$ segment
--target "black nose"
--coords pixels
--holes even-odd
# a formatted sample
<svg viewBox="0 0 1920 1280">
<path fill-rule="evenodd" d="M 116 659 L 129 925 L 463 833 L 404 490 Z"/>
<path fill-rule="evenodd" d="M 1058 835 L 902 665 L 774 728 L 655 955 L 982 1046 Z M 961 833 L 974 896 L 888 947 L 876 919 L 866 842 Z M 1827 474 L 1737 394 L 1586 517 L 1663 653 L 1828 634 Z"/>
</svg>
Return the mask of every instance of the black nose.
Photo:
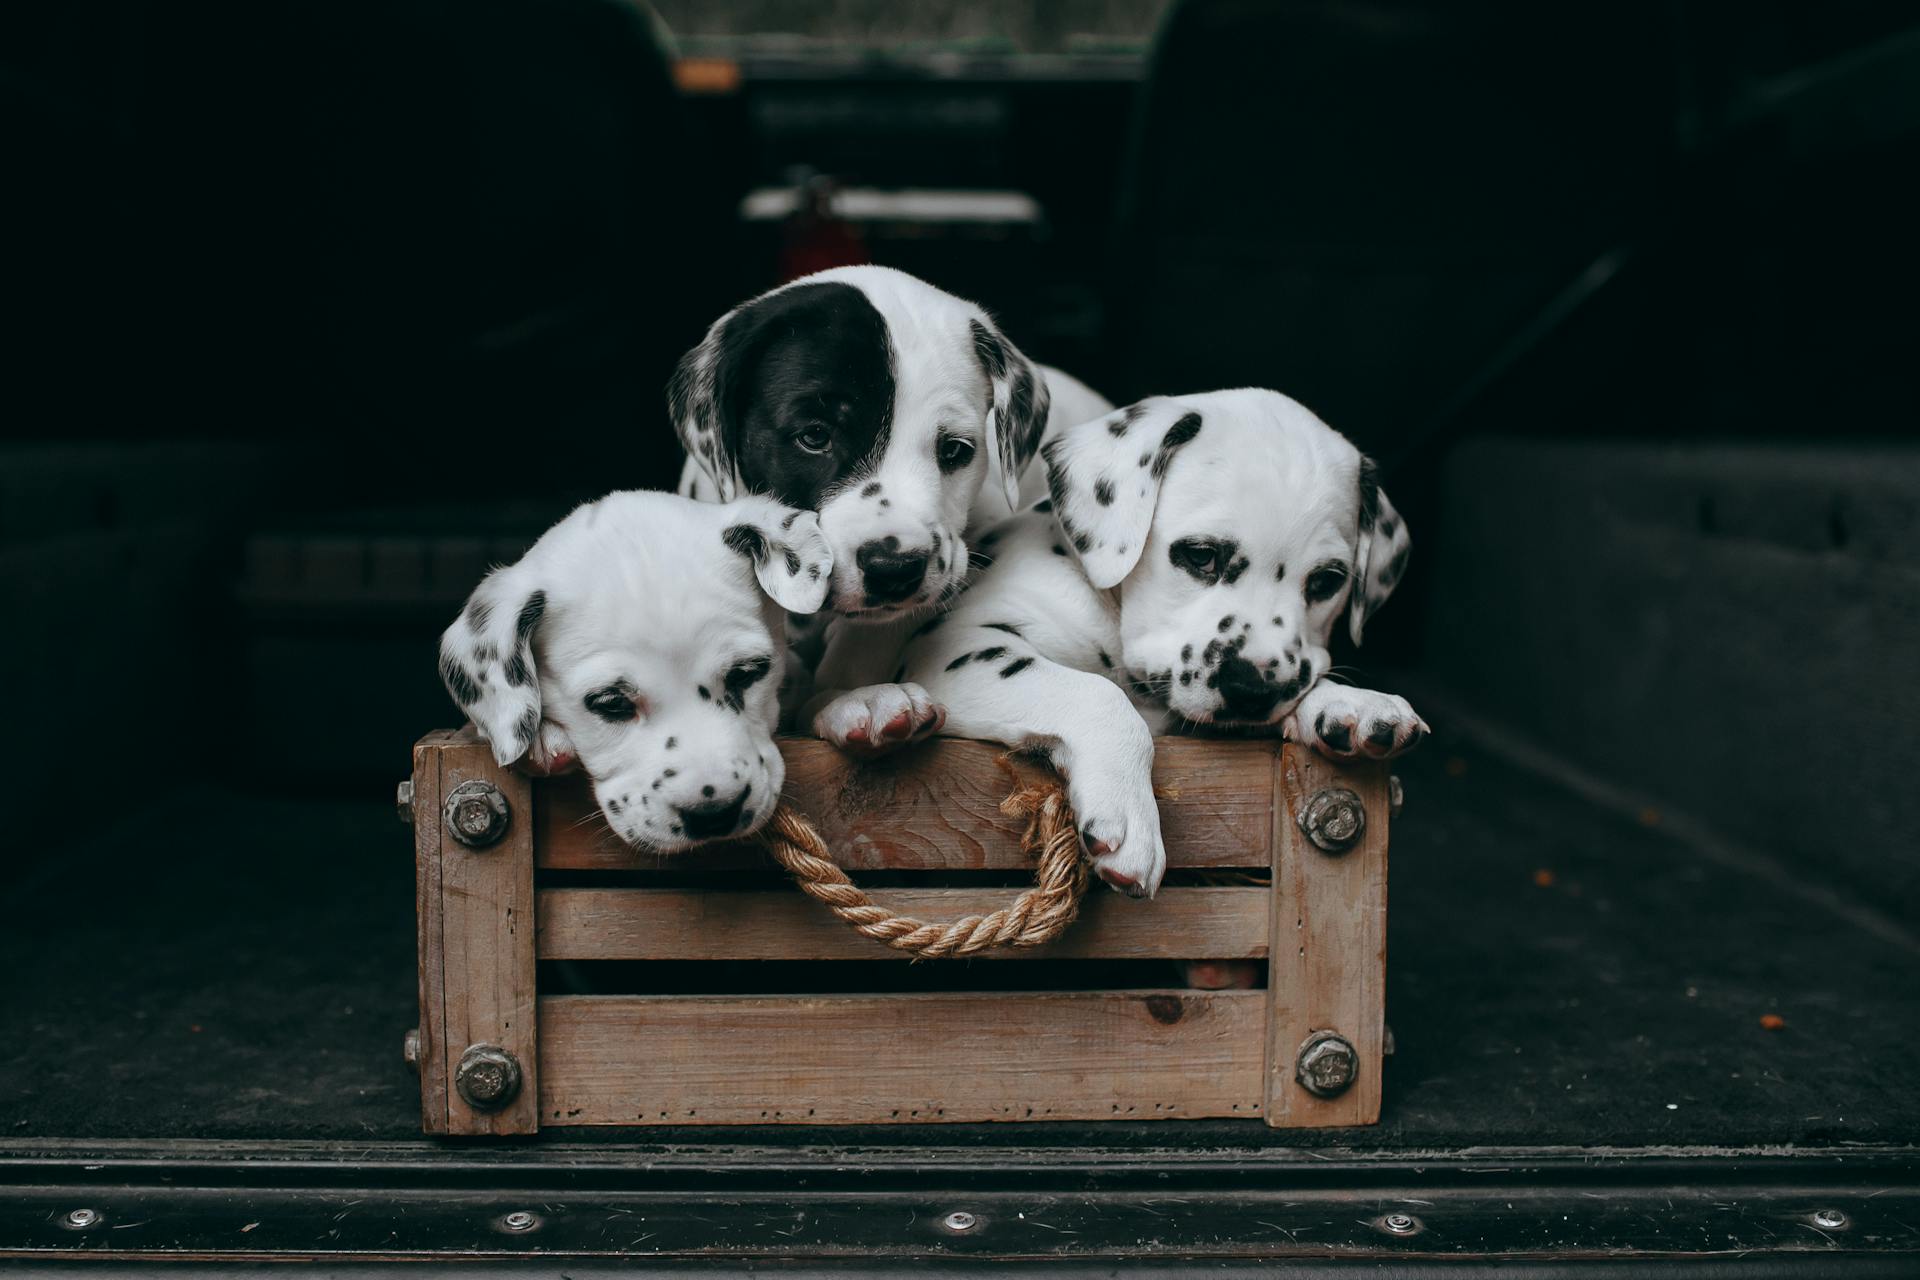
<svg viewBox="0 0 1920 1280">
<path fill-rule="evenodd" d="M 1236 657 L 1222 663 L 1213 681 L 1224 699 L 1224 711 L 1230 719 L 1265 720 L 1281 697 L 1281 688 L 1266 681 L 1259 670 L 1249 661 Z"/>
<path fill-rule="evenodd" d="M 925 577 L 929 556 L 925 551 L 900 551 L 898 539 L 890 536 L 881 540 L 867 543 L 858 548 L 854 559 L 862 575 L 867 598 L 874 603 L 890 603 L 904 599 L 917 592 Z"/>
<path fill-rule="evenodd" d="M 735 798 L 727 802 L 716 801 L 696 806 L 677 807 L 677 811 L 685 834 L 692 839 L 709 839 L 730 834 L 738 827 L 747 792 L 743 789 Z"/>
</svg>

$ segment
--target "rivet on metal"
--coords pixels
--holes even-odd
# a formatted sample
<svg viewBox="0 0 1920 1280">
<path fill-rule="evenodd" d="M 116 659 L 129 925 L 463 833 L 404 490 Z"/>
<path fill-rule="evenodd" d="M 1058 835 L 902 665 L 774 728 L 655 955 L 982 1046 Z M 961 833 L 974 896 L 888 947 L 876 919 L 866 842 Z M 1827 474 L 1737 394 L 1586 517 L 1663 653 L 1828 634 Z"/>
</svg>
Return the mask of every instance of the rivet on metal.
<svg viewBox="0 0 1920 1280">
<path fill-rule="evenodd" d="M 1296 1079 L 1309 1093 L 1322 1098 L 1332 1098 L 1345 1091 L 1357 1076 L 1358 1063 L 1356 1051 L 1350 1042 L 1335 1032 L 1323 1031 L 1310 1036 L 1301 1049 L 1297 1060 Z"/>
<path fill-rule="evenodd" d="M 1332 854 L 1344 852 L 1358 841 L 1365 829 L 1365 811 L 1359 795 L 1345 788 L 1334 787 L 1321 790 L 1309 797 L 1299 814 L 1298 824 L 1303 833 L 1322 851 Z"/>
<path fill-rule="evenodd" d="M 978 1220 L 975 1214 L 965 1211 L 954 1211 L 945 1216 L 942 1223 L 948 1230 L 958 1233 L 970 1232 L 978 1226 Z"/>
<path fill-rule="evenodd" d="M 82 1230 L 91 1228 L 99 1224 L 102 1218 L 99 1212 L 95 1209 L 83 1207 L 68 1211 L 62 1219 L 62 1224 L 69 1229 Z"/>
<path fill-rule="evenodd" d="M 410 826 L 414 825 L 414 802 L 415 792 L 413 783 L 410 779 L 401 781 L 396 788 L 396 812 L 401 823 Z"/>
<path fill-rule="evenodd" d="M 1388 780 L 1389 818 L 1398 819 L 1404 806 L 1405 795 L 1403 782 L 1399 774 L 1391 774 Z"/>
<path fill-rule="evenodd" d="M 1837 1209 L 1820 1209 L 1813 1213 L 1812 1220 L 1816 1226 L 1829 1230 L 1845 1229 L 1851 1224 L 1847 1214 Z"/>
<path fill-rule="evenodd" d="M 519 1065 L 513 1055 L 499 1046 L 487 1044 L 475 1044 L 465 1051 L 456 1067 L 455 1080 L 456 1089 L 469 1106 L 479 1110 L 497 1110 L 510 1104 L 520 1091 L 522 1075 Z"/>
<path fill-rule="evenodd" d="M 507 1232 L 520 1233 L 531 1231 L 540 1225 L 540 1217 L 529 1211 L 520 1210 L 507 1213 L 499 1219 L 499 1226 Z"/>
<path fill-rule="evenodd" d="M 505 833 L 511 821 L 510 809 L 504 796 L 492 783 L 477 779 L 461 783 L 448 795 L 444 809 L 446 827 L 459 842 L 471 848 L 484 848 L 496 843 Z"/>
<path fill-rule="evenodd" d="M 420 1066 L 421 1046 L 421 1033 L 418 1027 L 406 1031 L 403 1043 L 403 1058 L 407 1066 L 418 1072 Z"/>
<path fill-rule="evenodd" d="M 1413 1215 L 1402 1212 L 1391 1212 L 1382 1216 L 1378 1221 L 1380 1228 L 1387 1233 L 1398 1236 L 1409 1236 L 1419 1233 L 1423 1228 L 1421 1221 Z"/>
</svg>

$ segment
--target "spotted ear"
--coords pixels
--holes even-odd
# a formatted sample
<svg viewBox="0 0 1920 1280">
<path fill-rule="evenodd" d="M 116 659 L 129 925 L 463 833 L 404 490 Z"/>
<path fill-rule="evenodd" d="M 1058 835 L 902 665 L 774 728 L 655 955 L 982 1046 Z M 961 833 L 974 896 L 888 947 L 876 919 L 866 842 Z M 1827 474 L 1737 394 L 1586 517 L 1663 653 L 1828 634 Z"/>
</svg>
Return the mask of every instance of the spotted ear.
<svg viewBox="0 0 1920 1280">
<path fill-rule="evenodd" d="M 1203 418 L 1176 399 L 1152 398 L 1060 432 L 1043 447 L 1055 517 L 1095 587 L 1105 589 L 1118 583 L 1132 571 L 1144 549 L 1164 475 L 1173 455 L 1199 433 Z"/>
<path fill-rule="evenodd" d="M 696 467 L 707 482 L 707 490 L 718 494 L 720 502 L 731 501 L 741 487 L 736 462 L 721 426 L 720 399 L 723 376 L 723 340 L 728 325 L 739 313 L 738 307 L 712 323 L 702 341 L 683 356 L 667 384 L 667 398 L 670 417 L 692 467 Z M 681 487 L 682 496 L 704 496 L 690 475 L 683 475 Z"/>
<path fill-rule="evenodd" d="M 1348 616 L 1350 636 L 1357 646 L 1361 641 L 1364 622 L 1383 604 L 1404 575 L 1410 552 L 1410 537 L 1405 523 L 1379 486 L 1375 463 L 1363 455 L 1359 468 L 1358 540 Z"/>
<path fill-rule="evenodd" d="M 440 646 L 440 674 L 449 692 L 492 747 L 496 761 L 503 766 L 522 758 L 534 744 L 541 725 L 541 696 L 533 649 L 534 638 L 546 613 L 546 595 L 524 563 L 493 571 L 474 592 L 460 615 L 443 634 Z"/>
<path fill-rule="evenodd" d="M 1034 455 L 1046 426 L 1051 397 L 1046 383 L 1033 364 L 991 324 L 975 318 L 969 321 L 975 351 L 989 380 L 993 394 L 987 422 L 990 446 L 1010 511 L 1019 509 L 1021 476 Z"/>
<path fill-rule="evenodd" d="M 815 513 L 792 508 L 768 498 L 753 496 L 729 504 L 724 508 L 721 539 L 730 550 L 749 561 L 759 583 L 768 596 L 791 614 L 813 614 L 824 605 L 832 567 L 832 554 Z"/>
</svg>

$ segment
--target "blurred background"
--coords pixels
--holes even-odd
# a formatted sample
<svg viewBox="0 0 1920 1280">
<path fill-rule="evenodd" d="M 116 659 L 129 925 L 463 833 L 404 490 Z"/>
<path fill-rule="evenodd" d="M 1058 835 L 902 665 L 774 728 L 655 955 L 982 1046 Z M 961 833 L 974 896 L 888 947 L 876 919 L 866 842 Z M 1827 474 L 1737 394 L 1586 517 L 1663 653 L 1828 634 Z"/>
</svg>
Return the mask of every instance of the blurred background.
<svg viewBox="0 0 1920 1280">
<path fill-rule="evenodd" d="M 432 641 L 488 563 L 505 561 L 573 501 L 619 486 L 670 486 L 679 467 L 660 394 L 670 364 L 727 305 L 808 270 L 860 260 L 896 265 L 989 306 L 1026 352 L 1076 372 L 1115 398 L 1253 383 L 1287 390 L 1378 457 L 1416 535 L 1415 572 L 1373 633 L 1363 667 L 1437 680 L 1467 709 L 1788 858 L 1813 857 L 1852 892 L 1920 909 L 1913 655 L 1920 650 L 1919 322 L 1920 14 L 1908 3 L 1681 0 L 1456 4 L 1433 0 L 811 0 L 461 0 L 270 6 L 215 0 L 10 5 L 0 20 L 0 103 L 7 195 L 0 400 L 0 662 L 13 675 L 4 774 L 28 800 L 18 830 L 59 830 L 92 783 L 75 765 L 113 738 L 151 767 L 273 786 L 292 773 L 355 788 L 391 779 L 418 733 L 454 718 L 433 674 Z M 1791 755 L 1805 788 L 1755 786 Z"/>
</svg>

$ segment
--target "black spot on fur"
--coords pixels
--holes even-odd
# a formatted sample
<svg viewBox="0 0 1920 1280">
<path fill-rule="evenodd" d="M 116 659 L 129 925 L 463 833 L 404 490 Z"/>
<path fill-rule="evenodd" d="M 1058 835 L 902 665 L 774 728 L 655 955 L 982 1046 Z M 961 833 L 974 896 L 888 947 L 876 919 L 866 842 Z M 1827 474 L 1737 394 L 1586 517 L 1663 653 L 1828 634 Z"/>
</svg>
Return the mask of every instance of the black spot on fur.
<svg viewBox="0 0 1920 1280">
<path fill-rule="evenodd" d="M 528 651 L 524 648 L 519 648 L 508 658 L 503 667 L 503 674 L 508 684 L 513 687 L 523 687 L 531 682 L 531 674 L 527 663 Z"/>
<path fill-rule="evenodd" d="M 1395 727 L 1390 721 L 1376 720 L 1369 725 L 1367 737 L 1368 744 L 1380 748 L 1387 748 L 1393 744 L 1395 736 Z"/>
<path fill-rule="evenodd" d="M 976 660 L 983 662 L 989 661 L 1004 655 L 1006 651 L 1005 646 L 994 646 L 977 652 L 974 656 Z"/>
<path fill-rule="evenodd" d="M 1035 503 L 1032 510 L 1041 513 L 1051 513 L 1054 509 L 1054 502 L 1049 498 L 1043 498 Z"/>
<path fill-rule="evenodd" d="M 733 552 L 750 557 L 756 564 L 763 563 L 768 553 L 767 541 L 758 529 L 748 524 L 736 524 L 725 529 L 722 534 L 722 540 Z"/>
<path fill-rule="evenodd" d="M 465 613 L 469 627 L 476 632 L 483 632 L 491 620 L 492 605 L 476 595 L 469 603 Z"/>
<path fill-rule="evenodd" d="M 1003 623 L 990 623 L 982 625 L 986 628 L 1001 631 L 1018 637 L 1022 635 L 1021 631 L 1013 624 Z"/>
<path fill-rule="evenodd" d="M 1065 557 L 1068 553 L 1065 547 L 1055 543 L 1051 548 L 1053 554 Z"/>
<path fill-rule="evenodd" d="M 460 662 L 450 655 L 442 655 L 440 670 L 444 682 L 450 693 L 462 708 L 470 707 L 479 697 L 479 690 L 470 674 Z"/>
<path fill-rule="evenodd" d="M 1343 752 L 1350 751 L 1352 746 L 1349 726 L 1341 722 L 1330 722 L 1323 712 L 1316 720 L 1315 731 L 1318 737 L 1332 750 Z"/>
<path fill-rule="evenodd" d="M 1225 632 L 1231 628 L 1235 621 L 1235 615 L 1230 614 L 1222 617 L 1218 624 L 1219 631 Z"/>
<path fill-rule="evenodd" d="M 1192 644 L 1184 645 L 1180 654 L 1182 662 L 1190 662 L 1192 659 Z"/>
<path fill-rule="evenodd" d="M 673 768 L 667 768 L 662 771 L 662 777 L 666 779 L 670 779 L 677 776 L 677 770 Z"/>
<path fill-rule="evenodd" d="M 970 652 L 961 654 L 946 665 L 945 670 L 949 672 L 956 670 L 961 666 L 965 665 L 973 659 L 974 655 Z"/>
<path fill-rule="evenodd" d="M 516 727 L 516 748 L 523 752 L 532 746 L 540 721 L 540 711 L 538 707 L 529 707 L 523 714 Z"/>
<path fill-rule="evenodd" d="M 721 703 L 735 712 L 743 711 L 745 692 L 769 674 L 772 659 L 764 654 L 735 664 L 723 676 L 724 685 Z"/>
<path fill-rule="evenodd" d="M 800 513 L 798 510 L 792 510 L 781 520 L 781 526 L 782 530 L 790 530 Z"/>
<path fill-rule="evenodd" d="M 670 736 L 666 741 L 664 745 L 664 749 L 669 750 L 677 749 L 677 737 Z"/>
<path fill-rule="evenodd" d="M 860 496 L 864 498 L 871 498 L 880 494 L 882 487 L 879 482 L 871 482 L 864 487 L 860 492 Z"/>
<path fill-rule="evenodd" d="M 1072 535 L 1072 541 L 1075 548 L 1083 554 L 1091 548 L 1091 541 L 1088 535 L 1082 531 L 1075 531 Z"/>
<path fill-rule="evenodd" d="M 546 597 L 543 589 L 532 592 L 522 606 L 516 619 L 515 629 L 517 638 L 523 646 L 529 642 L 543 615 L 546 604 Z"/>
<path fill-rule="evenodd" d="M 1109 480 L 1103 478 L 1095 482 L 1094 489 L 1095 501 L 1102 506 L 1111 506 L 1114 500 L 1114 487 Z"/>
<path fill-rule="evenodd" d="M 797 553 L 791 548 L 783 548 L 786 567 L 789 575 L 796 575 L 801 567 L 801 560 Z"/>
<path fill-rule="evenodd" d="M 1034 660 L 1032 657 L 1022 657 L 1009 664 L 999 672 L 1001 678 L 1009 678 L 1030 666 Z"/>
<path fill-rule="evenodd" d="M 1114 666 L 1113 661 L 1108 653 L 1103 649 L 1097 651 L 1098 657 L 1104 668 L 1111 670 Z"/>
<path fill-rule="evenodd" d="M 700 684 L 697 688 L 697 694 L 703 700 L 711 700 L 712 695 L 708 687 Z"/>
<path fill-rule="evenodd" d="M 1006 376 L 1008 357 L 1003 343 L 993 332 L 976 320 L 970 320 L 970 330 L 976 353 L 990 379 L 998 380 Z"/>
<path fill-rule="evenodd" d="M 1249 558 L 1242 556 L 1234 559 L 1227 565 L 1223 572 L 1224 581 L 1229 585 L 1234 584 L 1249 566 L 1250 562 Z"/>
</svg>

